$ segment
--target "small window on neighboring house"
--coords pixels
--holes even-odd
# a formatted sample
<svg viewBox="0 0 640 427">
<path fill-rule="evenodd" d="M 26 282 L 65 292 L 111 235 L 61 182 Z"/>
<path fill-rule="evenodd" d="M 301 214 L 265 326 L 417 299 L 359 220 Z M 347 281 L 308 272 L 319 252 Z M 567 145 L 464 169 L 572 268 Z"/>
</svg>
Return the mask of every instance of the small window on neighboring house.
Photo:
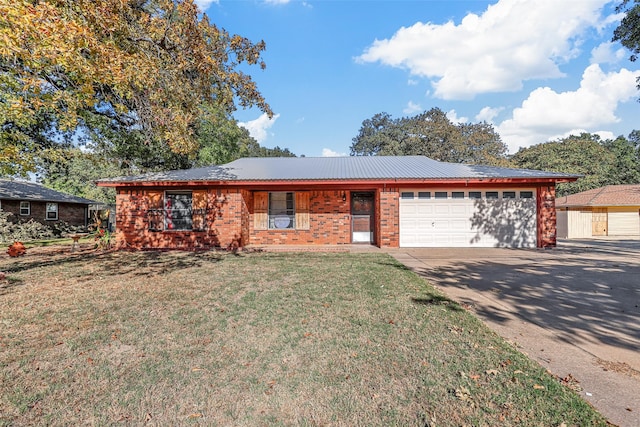
<svg viewBox="0 0 640 427">
<path fill-rule="evenodd" d="M 401 194 L 401 198 L 404 199 L 413 199 L 414 197 L 414 192 L 402 192 Z"/>
<path fill-rule="evenodd" d="M 455 199 L 464 199 L 464 192 L 452 192 L 452 198 Z"/>
<path fill-rule="evenodd" d="M 470 191 L 469 194 L 469 198 L 472 199 L 479 199 L 482 197 L 482 193 L 479 191 Z"/>
<path fill-rule="evenodd" d="M 448 195 L 448 193 L 446 192 L 435 192 L 435 198 L 438 199 L 446 199 Z"/>
<path fill-rule="evenodd" d="M 532 199 L 533 197 L 533 192 L 531 191 L 521 191 L 520 194 L 520 198 L 523 199 Z"/>
<path fill-rule="evenodd" d="M 23 216 L 29 216 L 30 214 L 30 202 L 26 201 L 21 201 L 20 204 L 20 215 Z"/>
<path fill-rule="evenodd" d="M 418 198 L 421 199 L 430 199 L 431 197 L 431 192 L 419 192 L 418 194 Z"/>
<path fill-rule="evenodd" d="M 58 218 L 58 203 L 46 203 L 46 220 L 57 220 Z"/>
<path fill-rule="evenodd" d="M 192 230 L 192 192 L 165 192 L 165 230 Z"/>
<path fill-rule="evenodd" d="M 497 191 L 487 191 L 485 194 L 487 199 L 497 199 L 499 198 L 498 193 Z"/>
<path fill-rule="evenodd" d="M 513 199 L 517 196 L 516 195 L 515 191 L 504 191 L 503 194 L 503 199 Z"/>
<path fill-rule="evenodd" d="M 269 192 L 268 219 L 268 228 L 273 229 L 291 229 L 295 228 L 295 217 L 294 194 L 293 192 Z"/>
</svg>

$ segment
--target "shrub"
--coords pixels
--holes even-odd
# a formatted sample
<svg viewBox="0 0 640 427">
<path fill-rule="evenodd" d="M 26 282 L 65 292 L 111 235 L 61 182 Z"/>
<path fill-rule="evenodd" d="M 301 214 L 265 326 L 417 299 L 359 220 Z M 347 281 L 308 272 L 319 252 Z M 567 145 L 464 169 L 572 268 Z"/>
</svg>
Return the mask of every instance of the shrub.
<svg viewBox="0 0 640 427">
<path fill-rule="evenodd" d="M 66 233 L 71 233 L 83 230 L 83 227 L 75 227 L 63 222 L 58 222 L 51 225 L 46 225 L 32 219 L 26 221 L 14 222 L 9 218 L 14 215 L 9 212 L 0 211 L 0 244 L 12 243 L 16 241 L 23 241 L 38 240 L 59 237 Z"/>
</svg>

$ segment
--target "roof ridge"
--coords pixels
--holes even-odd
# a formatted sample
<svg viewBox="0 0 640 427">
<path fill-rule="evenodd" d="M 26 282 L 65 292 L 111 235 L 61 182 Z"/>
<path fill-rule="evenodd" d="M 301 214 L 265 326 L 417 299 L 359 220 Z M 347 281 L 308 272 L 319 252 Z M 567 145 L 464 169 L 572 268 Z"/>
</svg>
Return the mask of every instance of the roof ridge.
<svg viewBox="0 0 640 427">
<path fill-rule="evenodd" d="M 606 192 L 605 190 L 610 187 L 610 185 L 606 185 L 606 186 L 601 187 L 597 193 L 591 198 L 589 200 L 588 204 L 595 202 L 595 201 L 601 194 L 605 194 Z"/>
</svg>

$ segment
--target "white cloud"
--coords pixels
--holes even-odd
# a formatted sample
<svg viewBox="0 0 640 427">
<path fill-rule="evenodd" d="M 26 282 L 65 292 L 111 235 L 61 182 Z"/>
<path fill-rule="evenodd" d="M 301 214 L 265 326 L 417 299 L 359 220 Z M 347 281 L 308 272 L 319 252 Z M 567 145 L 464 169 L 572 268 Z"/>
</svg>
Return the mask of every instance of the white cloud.
<svg viewBox="0 0 640 427">
<path fill-rule="evenodd" d="M 275 5 L 287 4 L 291 1 L 289 0 L 265 0 L 265 3 Z"/>
<path fill-rule="evenodd" d="M 340 153 L 332 150 L 328 148 L 323 148 L 322 153 L 322 157 L 343 157 L 348 155 L 345 153 Z"/>
<path fill-rule="evenodd" d="M 599 64 L 610 63 L 617 63 L 626 58 L 628 54 L 623 48 L 619 48 L 614 50 L 615 45 L 610 42 L 605 42 L 594 48 L 591 52 L 591 57 L 590 62 Z"/>
<path fill-rule="evenodd" d="M 409 101 L 407 105 L 403 110 L 403 113 L 408 114 L 412 114 L 422 110 L 422 109 L 421 105 L 413 103 L 412 101 Z"/>
<path fill-rule="evenodd" d="M 492 108 L 487 106 L 487 107 L 482 108 L 480 112 L 475 116 L 475 121 L 482 122 L 493 123 L 493 119 L 505 108 L 500 107 L 498 108 Z"/>
<path fill-rule="evenodd" d="M 453 109 L 446 113 L 447 118 L 453 123 L 455 124 L 468 123 L 469 121 L 467 117 L 457 117 L 457 112 Z"/>
<path fill-rule="evenodd" d="M 520 107 L 514 109 L 511 117 L 497 126 L 497 130 L 511 151 L 515 152 L 520 148 L 547 141 L 558 135 L 563 135 L 570 130 L 585 129 L 595 133 L 600 131 L 600 127 L 618 122 L 619 118 L 615 114 L 617 108 L 620 103 L 628 101 L 637 95 L 636 78 L 640 75 L 640 71 L 633 72 L 625 69 L 605 74 L 597 64 L 592 64 L 585 69 L 578 90 L 558 93 L 547 87 L 542 87 L 532 91 Z"/>
<path fill-rule="evenodd" d="M 199 8 L 202 12 L 206 11 L 211 4 L 214 3 L 218 4 L 220 0 L 195 0 L 194 2 Z"/>
<path fill-rule="evenodd" d="M 261 116 L 254 120 L 246 122 L 238 122 L 238 125 L 247 129 L 252 137 L 255 138 L 258 143 L 261 143 L 267 139 L 268 135 L 268 129 L 272 127 L 280 115 L 276 113 L 271 120 L 265 112 Z"/>
<path fill-rule="evenodd" d="M 386 65 L 408 69 L 411 75 L 429 78 L 435 90 L 434 96 L 444 99 L 470 99 L 480 93 L 514 91 L 521 89 L 524 80 L 563 77 L 558 65 L 579 55 L 580 36 L 586 29 L 601 26 L 601 9 L 609 0 L 554 1 L 550 0 L 501 0 L 486 9 L 481 15 L 469 13 L 458 25 L 451 21 L 440 25 L 419 22 L 409 27 L 401 27 L 390 39 L 376 40 L 356 60 L 362 62 L 379 62 Z"/>
</svg>

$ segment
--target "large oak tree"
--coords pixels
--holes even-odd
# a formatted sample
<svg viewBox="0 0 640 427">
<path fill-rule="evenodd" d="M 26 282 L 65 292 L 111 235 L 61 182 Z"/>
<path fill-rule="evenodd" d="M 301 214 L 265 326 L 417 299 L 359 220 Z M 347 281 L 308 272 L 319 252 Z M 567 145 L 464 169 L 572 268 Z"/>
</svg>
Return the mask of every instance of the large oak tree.
<svg viewBox="0 0 640 427">
<path fill-rule="evenodd" d="M 239 69 L 245 64 L 265 67 L 260 55 L 265 48 L 264 42 L 253 43 L 240 35 L 233 35 L 209 22 L 207 15 L 199 15 L 193 0 L 0 0 L 0 174 L 14 174 L 34 170 L 36 157 L 41 150 L 88 135 L 100 138 L 108 134 L 119 134 L 119 142 L 125 144 L 143 144 L 183 155 L 192 155 L 199 150 L 198 129 L 205 122 L 216 123 L 218 111 L 228 114 L 238 106 L 245 107 L 256 106 L 271 115 L 271 110 L 251 78 Z"/>
<path fill-rule="evenodd" d="M 423 155 L 441 161 L 459 163 L 497 165 L 505 165 L 509 162 L 506 158 L 507 147 L 489 123 L 452 123 L 440 108 L 433 108 L 413 117 L 404 117 L 396 120 L 386 113 L 380 113 L 364 121 L 351 146 L 351 155 Z"/>
</svg>

